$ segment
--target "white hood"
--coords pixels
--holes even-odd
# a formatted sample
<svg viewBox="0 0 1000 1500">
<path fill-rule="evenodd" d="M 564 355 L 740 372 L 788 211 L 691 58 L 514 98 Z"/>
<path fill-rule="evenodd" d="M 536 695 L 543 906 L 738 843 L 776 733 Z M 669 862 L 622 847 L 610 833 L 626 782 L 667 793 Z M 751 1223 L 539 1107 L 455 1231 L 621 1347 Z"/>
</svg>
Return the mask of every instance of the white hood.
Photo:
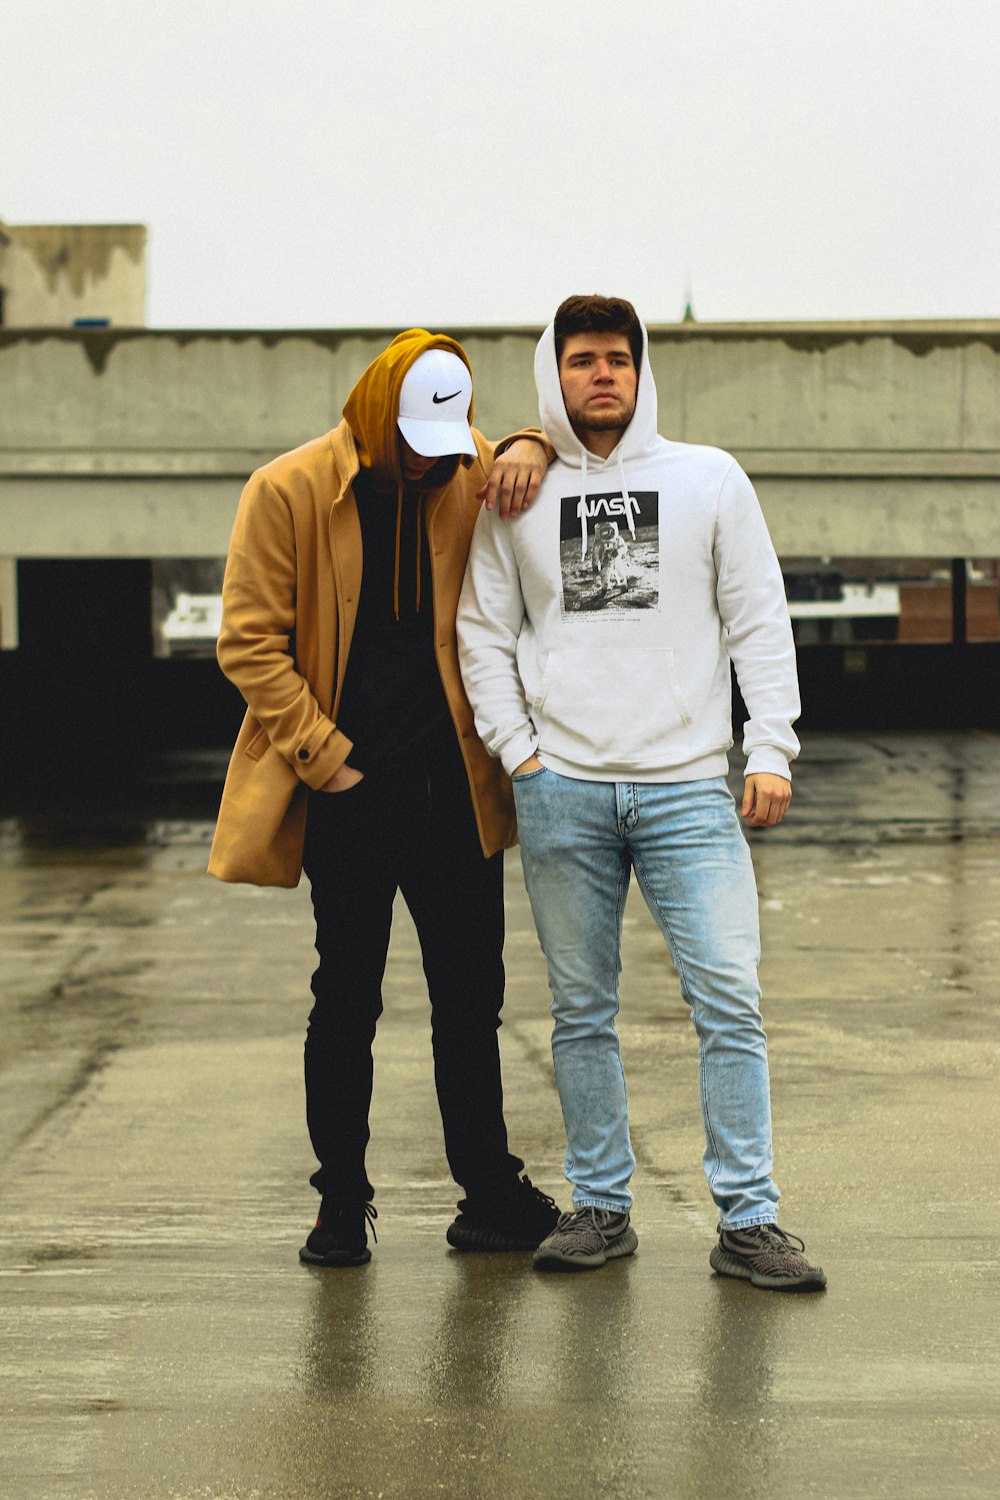
<svg viewBox="0 0 1000 1500">
<path fill-rule="evenodd" d="M 619 443 L 605 459 L 591 453 L 576 436 L 566 412 L 559 377 L 555 343 L 554 323 L 549 323 L 536 346 L 534 369 L 541 423 L 559 458 L 568 466 L 581 470 L 581 496 L 586 494 L 588 476 L 611 472 L 615 474 L 623 497 L 629 499 L 627 464 L 647 460 L 657 452 L 662 442 L 657 431 L 657 393 L 648 355 L 648 340 L 645 325 L 641 324 L 642 348 L 635 412 Z M 586 553 L 588 539 L 585 509 L 581 500 L 581 556 Z M 631 535 L 635 536 L 633 509 L 629 507 L 626 519 Z"/>
</svg>

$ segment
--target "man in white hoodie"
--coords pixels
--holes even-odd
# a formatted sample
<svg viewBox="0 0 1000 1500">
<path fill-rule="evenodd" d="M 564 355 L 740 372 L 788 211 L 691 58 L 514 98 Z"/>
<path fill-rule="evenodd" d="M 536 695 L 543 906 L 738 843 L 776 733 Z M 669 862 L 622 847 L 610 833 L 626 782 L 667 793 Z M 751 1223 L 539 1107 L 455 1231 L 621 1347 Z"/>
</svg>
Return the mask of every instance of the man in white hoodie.
<svg viewBox="0 0 1000 1500">
<path fill-rule="evenodd" d="M 557 453 L 531 510 L 512 525 L 483 510 L 477 525 L 458 614 L 460 664 L 480 737 L 513 778 L 524 874 L 552 990 L 553 1058 L 567 1136 L 566 1171 L 575 1204 L 534 1254 L 542 1269 L 590 1269 L 636 1249 L 630 1182 L 635 1163 L 630 1143 L 625 1081 L 616 1031 L 622 916 L 631 871 L 668 944 L 699 1037 L 706 1180 L 719 1213 L 718 1240 L 709 1257 L 715 1271 L 777 1290 L 819 1290 L 826 1276 L 806 1259 L 802 1242 L 776 1226 L 778 1191 L 773 1181 L 767 1047 L 760 1017 L 758 902 L 750 855 L 725 778 L 732 735 L 730 661 L 749 713 L 742 744 L 747 758 L 742 814 L 750 826 L 775 825 L 788 811 L 799 708 L 794 650 L 781 573 L 751 484 L 732 456 L 713 448 L 670 442 L 657 435 L 656 397 L 643 326 L 627 301 L 595 296 L 568 298 L 538 343 L 535 365 L 542 423 Z M 601 563 L 608 522 L 617 525 L 624 552 L 617 587 L 604 586 Z"/>
</svg>

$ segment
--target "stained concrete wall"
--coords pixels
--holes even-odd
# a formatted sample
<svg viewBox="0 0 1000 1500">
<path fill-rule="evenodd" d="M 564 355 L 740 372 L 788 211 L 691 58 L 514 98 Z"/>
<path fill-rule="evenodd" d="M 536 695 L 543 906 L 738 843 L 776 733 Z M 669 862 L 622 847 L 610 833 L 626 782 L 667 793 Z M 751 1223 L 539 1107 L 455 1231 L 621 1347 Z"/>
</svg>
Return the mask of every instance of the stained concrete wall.
<svg viewBox="0 0 1000 1500">
<path fill-rule="evenodd" d="M 799 325 L 679 325 L 650 330 L 651 359 L 659 393 L 660 430 L 677 439 L 716 444 L 736 454 L 757 485 L 777 549 L 783 555 L 1000 556 L 1000 321 L 958 323 Z M 334 425 L 350 386 L 396 330 L 212 331 L 5 329 L 0 341 L 0 554 L 19 556 L 213 556 L 225 551 L 241 483 L 256 465 Z M 453 329 L 470 354 L 476 376 L 476 424 L 493 437 L 537 419 L 531 370 L 537 329 Z"/>
<path fill-rule="evenodd" d="M 144 225 L 79 225 L 0 225 L 0 286 L 4 291 L 3 322 L 8 326 L 72 325 L 79 318 L 103 318 L 118 326 L 143 326 L 145 319 L 147 230 Z"/>
</svg>

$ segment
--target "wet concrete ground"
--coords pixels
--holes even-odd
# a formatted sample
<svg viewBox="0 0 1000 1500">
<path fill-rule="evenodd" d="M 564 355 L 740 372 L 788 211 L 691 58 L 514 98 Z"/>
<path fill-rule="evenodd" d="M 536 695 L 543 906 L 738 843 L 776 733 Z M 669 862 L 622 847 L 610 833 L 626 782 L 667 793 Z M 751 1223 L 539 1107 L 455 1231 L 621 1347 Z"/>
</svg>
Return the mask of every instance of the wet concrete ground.
<svg viewBox="0 0 1000 1500">
<path fill-rule="evenodd" d="M 764 975 L 783 1224 L 802 1235 L 831 1282 L 824 1296 L 777 1296 L 713 1276 L 707 1262 L 715 1221 L 701 1175 L 695 1040 L 660 940 L 634 891 L 627 914 L 621 1028 L 639 1165 L 635 1183 L 639 1254 L 588 1276 L 539 1276 L 525 1256 L 459 1257 L 443 1241 L 456 1197 L 444 1161 L 432 1087 L 425 996 L 406 912 L 396 922 L 378 1044 L 371 1173 L 378 1186 L 379 1238 L 370 1267 L 336 1272 L 300 1267 L 295 1255 L 314 1214 L 299 1078 L 312 946 L 306 895 L 221 886 L 202 875 L 211 825 L 163 786 L 130 808 L 96 789 L 84 804 L 16 809 L 0 825 L 0 1303 L 0 1494 L 13 1500 L 296 1500 L 300 1497 L 658 1497 L 993 1497 L 998 1493 L 998 990 L 1000 986 L 1000 739 L 992 735 L 811 737 L 786 826 L 752 838 L 764 919 Z M 502 1035 L 511 1137 L 538 1182 L 563 1202 L 561 1121 L 551 1073 L 545 977 L 514 858 L 509 859 L 508 999 Z"/>
</svg>

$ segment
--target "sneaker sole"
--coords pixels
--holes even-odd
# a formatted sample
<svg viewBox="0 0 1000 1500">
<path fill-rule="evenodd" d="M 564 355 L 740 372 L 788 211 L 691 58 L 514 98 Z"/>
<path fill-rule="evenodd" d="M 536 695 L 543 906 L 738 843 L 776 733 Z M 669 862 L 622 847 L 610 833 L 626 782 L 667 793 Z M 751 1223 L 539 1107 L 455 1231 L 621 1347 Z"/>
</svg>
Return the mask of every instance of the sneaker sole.
<svg viewBox="0 0 1000 1500">
<path fill-rule="evenodd" d="M 299 1260 L 304 1264 L 332 1268 L 343 1268 L 359 1266 L 369 1263 L 372 1257 L 370 1249 L 354 1254 L 347 1252 L 336 1252 L 323 1256 L 311 1251 L 304 1245 L 299 1252 Z"/>
<path fill-rule="evenodd" d="M 609 1242 L 604 1250 L 590 1255 L 570 1255 L 555 1249 L 537 1250 L 534 1257 L 534 1266 L 541 1270 L 582 1270 L 598 1269 L 611 1259 L 626 1257 L 634 1253 L 638 1244 L 638 1236 L 630 1225 L 621 1235 Z"/>
<path fill-rule="evenodd" d="M 546 1234 L 551 1234 L 554 1224 L 536 1239 L 512 1239 L 497 1229 L 487 1229 L 465 1224 L 449 1224 L 445 1237 L 452 1249 L 468 1254 L 486 1255 L 507 1250 L 524 1254 L 538 1249 Z"/>
<path fill-rule="evenodd" d="M 818 1291 L 826 1288 L 827 1280 L 822 1270 L 817 1268 L 796 1278 L 777 1278 L 764 1276 L 757 1272 L 742 1259 L 716 1245 L 709 1255 L 710 1264 L 717 1273 L 729 1277 L 748 1280 L 755 1286 L 762 1289 L 781 1291 Z"/>
</svg>

